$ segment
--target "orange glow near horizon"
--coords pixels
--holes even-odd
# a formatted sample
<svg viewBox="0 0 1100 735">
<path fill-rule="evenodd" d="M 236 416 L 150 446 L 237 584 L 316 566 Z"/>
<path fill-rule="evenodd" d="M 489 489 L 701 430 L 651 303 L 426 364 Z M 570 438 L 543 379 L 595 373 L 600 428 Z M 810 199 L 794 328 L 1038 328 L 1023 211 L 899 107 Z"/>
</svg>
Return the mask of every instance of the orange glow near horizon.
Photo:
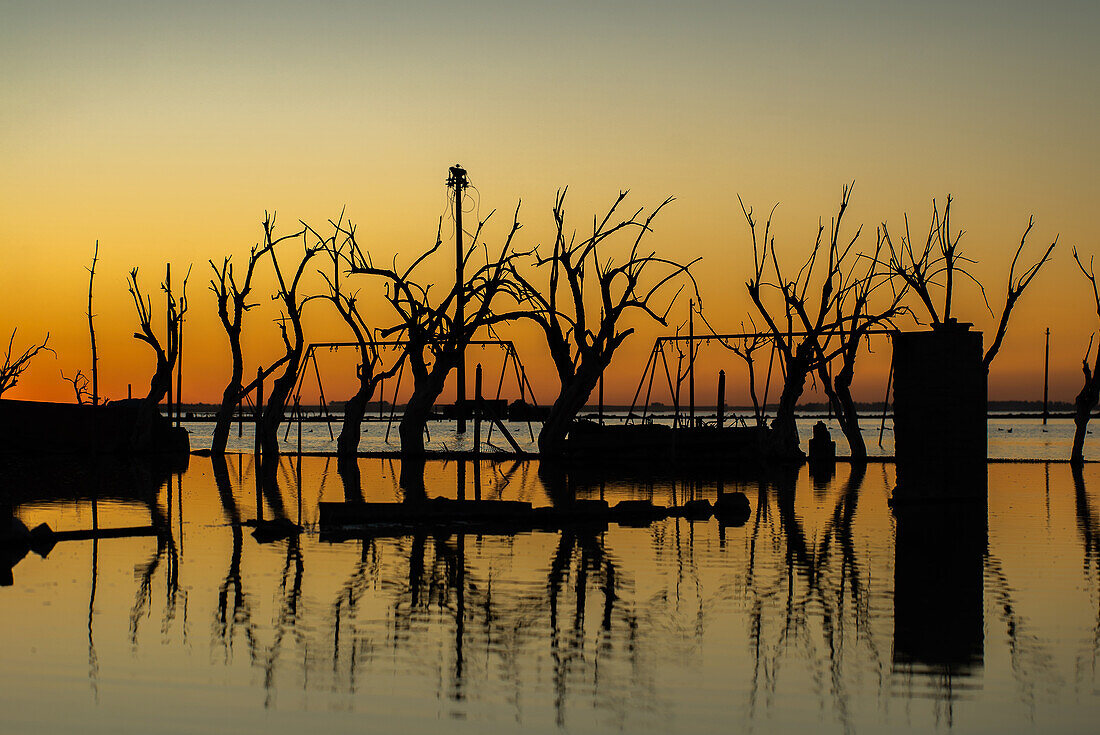
<svg viewBox="0 0 1100 735">
<path fill-rule="evenodd" d="M 49 334 L 56 357 L 41 354 L 6 398 L 72 401 L 72 390 L 59 373 L 89 372 L 85 273 L 96 239 L 101 243 L 95 302 L 102 396 L 115 399 L 147 391 L 152 353 L 131 336 L 136 323 L 124 277 L 135 266 L 157 309 L 165 263 L 171 261 L 174 283 L 192 266 L 183 369 L 185 402 L 217 402 L 228 374 L 228 351 L 208 287 L 210 259 L 246 259 L 265 210 L 277 210 L 284 233 L 303 220 L 317 227 L 345 209 L 376 263 L 408 263 L 430 245 L 446 207 L 445 170 L 458 161 L 471 172 L 473 215 L 493 210 L 485 241 L 499 244 L 517 200 L 522 200 L 518 248 L 549 242 L 554 191 L 569 184 L 568 215 L 580 231 L 626 187 L 633 207 L 654 206 L 670 193 L 678 198 L 656 220 L 649 246 L 674 259 L 704 258 L 696 270 L 707 318 L 718 330 L 739 331 L 751 311 L 744 284 L 751 271 L 751 246 L 736 196 L 763 214 L 775 203 L 776 245 L 788 268 L 808 254 L 819 218 L 829 223 L 845 183 L 856 181 L 847 230 L 863 225 L 862 244 L 868 248 L 881 221 L 899 230 L 906 212 L 916 233 L 926 226 L 932 197 L 956 196 L 952 222 L 967 231 L 961 243 L 999 316 L 1011 257 L 1031 214 L 1037 217 L 1024 260 L 1061 235 L 1054 257 L 1020 301 L 989 380 L 990 399 L 1042 400 L 1043 330 L 1050 326 L 1051 399 L 1071 401 L 1081 385 L 1080 360 L 1098 323 L 1090 290 L 1070 254 L 1100 250 L 1100 226 L 1091 215 L 1100 147 L 1094 134 L 1097 11 L 1066 2 L 1042 11 L 1026 6 L 1002 9 L 997 16 L 947 5 L 828 11 L 806 2 L 764 6 L 697 3 L 688 13 L 659 7 L 571 6 L 554 11 L 484 5 L 459 11 L 442 4 L 413 9 L 333 5 L 324 13 L 290 2 L 260 17 L 245 4 L 167 8 L 125 3 L 98 11 L 71 3 L 13 8 L 0 31 L 5 124 L 0 132 L 0 220 L 5 263 L 0 272 L 0 336 L 17 327 L 16 350 Z M 607 403 L 630 403 L 655 336 L 672 333 L 688 316 L 685 292 L 665 328 L 640 321 L 606 376 Z M 256 308 L 245 319 L 246 376 L 279 350 L 269 264 L 256 277 Z M 717 370 L 726 369 L 728 404 L 748 404 L 742 363 L 713 345 L 703 350 L 697 372 L 697 402 L 713 403 Z M 540 402 L 552 400 L 557 385 L 540 334 L 526 325 L 501 329 L 501 337 L 515 338 Z M 856 399 L 882 401 L 890 347 L 880 338 L 857 366 Z M 329 305 L 308 306 L 307 341 L 344 341 L 351 337 Z M 954 312 L 991 336 L 996 323 L 973 284 L 960 284 Z M 339 357 L 320 361 L 329 401 L 345 400 L 355 376 Z M 446 251 L 423 270 L 439 292 L 451 281 Z M 469 356 L 486 364 L 488 391 L 495 393 L 500 355 Z M 391 324 L 384 303 L 366 310 L 379 327 Z M 377 298 L 382 286 L 361 278 L 364 299 Z M 466 52 L 454 67 L 455 33 Z M 302 43 L 301 27 L 325 44 Z M 514 382 L 505 380 L 504 396 L 516 398 Z M 312 275 L 305 291 L 315 293 L 322 283 Z M 315 400 L 312 380 L 302 399 Z"/>
</svg>

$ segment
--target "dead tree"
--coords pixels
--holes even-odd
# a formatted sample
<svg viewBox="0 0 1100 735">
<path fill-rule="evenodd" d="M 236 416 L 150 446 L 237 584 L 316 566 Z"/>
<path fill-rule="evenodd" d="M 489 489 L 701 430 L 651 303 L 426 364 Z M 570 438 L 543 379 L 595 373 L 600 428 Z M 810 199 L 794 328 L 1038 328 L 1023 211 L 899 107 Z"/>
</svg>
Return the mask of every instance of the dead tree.
<svg viewBox="0 0 1100 735">
<path fill-rule="evenodd" d="M 29 347 L 20 354 L 13 356 L 13 345 L 17 330 L 13 329 L 2 364 L 0 364 L 0 396 L 17 384 L 19 378 L 27 369 L 31 360 L 42 350 L 53 352 L 48 346 L 49 336 L 48 332 L 42 343 Z"/>
<path fill-rule="evenodd" d="M 178 355 L 178 325 L 187 309 L 186 287 L 187 276 L 184 280 L 178 299 L 165 282 L 160 285 L 167 299 L 167 336 L 163 344 L 154 331 L 152 325 L 153 314 L 151 297 L 142 294 L 138 281 L 138 268 L 133 268 L 130 273 L 129 291 L 134 302 L 139 322 L 139 330 L 133 334 L 134 338 L 146 343 L 154 350 L 156 363 L 148 394 L 144 400 L 149 405 L 154 407 L 164 399 L 170 387 L 171 373 Z"/>
<path fill-rule="evenodd" d="M 88 269 L 89 274 L 88 303 L 87 316 L 90 335 L 91 363 L 91 401 L 93 405 L 99 405 L 98 376 L 98 358 L 97 345 L 93 319 L 94 315 L 92 309 L 94 276 L 98 257 L 98 240 L 96 240 L 91 265 Z M 78 404 L 80 401 L 80 392 L 74 381 L 74 387 L 77 391 Z M 77 376 L 81 376 L 79 370 Z"/>
<path fill-rule="evenodd" d="M 899 308 L 897 299 L 880 313 L 868 313 L 868 298 L 878 285 L 890 279 L 875 268 L 876 255 L 865 273 L 857 270 L 863 260 L 855 247 L 862 231 L 862 226 L 850 237 L 841 238 L 841 231 L 851 192 L 851 186 L 845 186 L 837 214 L 832 220 L 826 241 L 824 224 L 820 223 L 812 250 L 793 280 L 786 280 L 781 269 L 771 233 L 771 213 L 760 239 L 751 208 L 742 207 L 753 240 L 754 274 L 746 284 L 749 295 L 766 326 L 767 332 L 780 355 L 784 381 L 772 427 L 772 452 L 781 457 L 801 457 L 794 410 L 810 376 L 821 378 L 826 393 L 835 406 L 840 406 L 834 383 L 828 376 L 828 366 L 837 355 L 848 354 L 849 370 L 843 377 L 842 387 L 850 385 L 855 356 L 867 330 L 896 316 Z M 850 395 L 849 406 L 841 425 L 854 455 L 858 458 L 863 444 Z M 820 259 L 825 261 L 819 284 L 813 285 Z M 766 296 L 771 290 L 779 294 L 779 304 Z"/>
<path fill-rule="evenodd" d="M 960 254 L 959 245 L 964 231 L 951 229 L 951 206 L 954 199 L 949 195 L 942 213 L 934 199 L 930 223 L 923 247 L 915 246 L 909 230 L 909 218 L 905 217 L 905 231 L 899 247 L 895 247 L 886 224 L 882 225 L 884 238 L 889 250 L 888 268 L 917 295 L 933 328 L 956 321 L 952 315 L 952 303 L 955 275 L 964 276 L 978 286 L 988 307 L 985 291 L 981 283 L 967 268 L 976 262 Z M 1042 256 L 1021 274 L 1017 274 L 1017 267 L 1028 236 L 1034 225 L 1033 216 L 1029 221 L 1014 255 L 1008 276 L 1006 302 L 999 319 L 994 339 L 986 351 L 983 361 L 987 371 L 1000 349 L 1007 331 L 1012 310 L 1023 293 L 1049 259 L 1057 242 L 1056 236 Z M 937 308 L 934 293 L 943 288 L 942 307 Z"/>
<path fill-rule="evenodd" d="M 456 283 L 438 302 L 432 303 L 429 288 L 413 280 L 416 269 L 442 246 L 441 220 L 434 245 L 421 255 L 405 270 L 375 267 L 368 257 L 357 257 L 351 272 L 379 277 L 387 282 L 385 297 L 396 315 L 397 323 L 379 332 L 383 338 L 400 338 L 404 340 L 404 354 L 413 377 L 413 391 L 407 402 L 399 427 L 402 454 L 408 457 L 424 456 L 424 431 L 433 407 L 443 390 L 446 378 L 462 358 L 464 349 L 477 332 L 516 318 L 516 313 L 496 313 L 493 304 L 501 294 L 515 298 L 517 294 L 511 277 L 513 260 L 528 254 L 512 252 L 514 235 L 520 228 L 517 207 L 510 230 L 499 252 L 494 257 L 480 239 L 483 228 L 489 218 L 480 221 L 464 257 L 464 273 L 478 249 L 484 251 L 485 261 L 460 283 Z M 464 297 L 465 310 L 462 322 L 458 323 L 453 312 L 460 291 Z"/>
<path fill-rule="evenodd" d="M 179 326 L 187 309 L 186 287 L 190 269 L 182 284 L 179 297 L 174 294 L 166 281 L 160 285 L 166 296 L 167 308 L 166 336 L 163 344 L 152 327 L 153 314 L 151 297 L 143 294 L 138 283 L 138 268 L 133 268 L 129 275 L 129 291 L 133 299 L 139 322 L 139 330 L 134 333 L 134 338 L 146 343 L 153 349 L 156 362 L 148 393 L 142 401 L 133 439 L 134 446 L 145 446 L 151 438 L 153 416 L 157 413 L 157 406 L 167 395 L 170 388 L 172 372 L 179 354 Z"/>
<path fill-rule="evenodd" d="M 230 257 L 226 257 L 220 266 L 210 261 L 214 276 L 210 282 L 210 289 L 216 296 L 219 318 L 228 338 L 231 356 L 231 373 L 216 414 L 211 449 L 212 454 L 219 455 L 224 454 L 228 441 L 234 413 L 245 394 L 254 387 L 255 380 L 246 387 L 243 383 L 244 363 L 241 341 L 243 315 L 258 304 L 249 301 L 255 269 L 261 258 L 280 242 L 301 236 L 303 231 L 277 237 L 274 236 L 275 217 L 265 212 L 263 244 L 252 246 L 242 282 L 238 285 Z M 265 369 L 261 376 L 265 378 L 289 359 L 284 357 Z"/>
<path fill-rule="evenodd" d="M 750 315 L 750 321 L 752 332 L 747 331 L 743 321 L 740 328 L 746 336 L 735 339 L 728 339 L 717 337 L 716 332 L 704 316 L 700 311 L 700 317 L 712 335 L 703 339 L 713 339 L 742 359 L 746 365 L 749 393 L 753 407 L 755 424 L 759 427 L 765 426 L 766 421 L 765 414 L 766 406 L 762 406 L 756 387 L 755 360 L 754 354 L 756 351 L 770 342 L 768 337 L 760 333 L 756 324 Z"/>
<path fill-rule="evenodd" d="M 1034 218 L 1029 216 L 1029 222 L 1021 238 L 1019 246 L 1016 251 L 1009 271 L 1007 285 L 1006 302 L 1000 318 L 994 340 L 986 352 L 984 359 L 984 363 L 987 370 L 1000 348 L 1008 328 L 1010 314 L 1017 301 L 1027 287 L 1050 257 L 1053 250 L 1057 243 L 1057 235 L 1040 258 L 1020 275 L 1016 276 L 1016 269 L 1018 261 L 1034 222 Z"/>
<path fill-rule="evenodd" d="M 92 395 L 88 389 L 89 381 L 88 377 L 84 375 L 82 371 L 78 370 L 74 376 L 70 377 L 65 376 L 64 371 L 60 371 L 62 379 L 71 384 L 73 388 L 77 404 L 83 406 L 85 397 L 91 400 Z"/>
<path fill-rule="evenodd" d="M 818 363 L 818 377 L 833 407 L 839 425 L 850 447 L 850 455 L 853 461 L 865 461 L 867 457 L 866 445 L 859 427 L 859 415 L 851 392 L 856 362 L 861 346 L 872 329 L 893 325 L 896 318 L 909 313 L 909 309 L 902 302 L 909 288 L 903 283 L 898 287 L 891 271 L 880 266 L 884 238 L 881 229 L 876 234 L 876 246 L 873 254 L 858 259 L 867 266 L 865 271 L 858 270 L 860 262 L 856 263 L 847 274 L 835 300 L 833 328 L 825 338 L 827 344 L 835 339 L 837 344 L 835 352 L 840 361 L 840 368 L 832 375 L 831 364 L 821 359 Z M 870 313 L 872 294 L 881 287 L 890 287 L 891 298 L 875 313 Z M 824 357 L 825 346 L 819 345 L 819 357 Z"/>
<path fill-rule="evenodd" d="M 403 363 L 405 352 L 389 369 L 379 370 L 382 361 L 375 331 L 366 323 L 358 308 L 358 291 L 348 292 L 341 283 L 341 275 L 358 263 L 367 261 L 356 240 L 354 225 L 349 222 L 345 225 L 342 217 L 336 222 L 330 222 L 334 229 L 333 235 L 323 238 L 311 229 L 331 261 L 331 273 L 318 271 L 328 286 L 328 294 L 309 298 L 322 298 L 331 302 L 354 336 L 358 347 L 360 360 L 356 370 L 358 387 L 354 395 L 345 402 L 342 427 L 337 442 L 337 452 L 340 459 L 356 456 L 360 442 L 362 422 L 372 397 L 383 381 L 393 376 Z"/>
<path fill-rule="evenodd" d="M 268 249 L 277 281 L 277 292 L 272 298 L 280 303 L 282 315 L 277 319 L 284 348 L 284 356 L 279 362 L 282 366 L 282 371 L 274 381 L 270 395 L 263 409 L 260 424 L 260 440 L 261 450 L 265 455 L 273 457 L 279 453 L 278 430 L 285 417 L 286 404 L 298 380 L 304 343 L 304 336 L 301 317 L 303 308 L 308 299 L 300 296 L 298 289 L 309 262 L 320 250 L 320 246 L 303 245 L 303 254 L 289 282 L 284 275 L 274 246 Z M 265 240 L 270 242 L 272 238 L 270 232 L 273 222 L 273 217 L 265 223 Z"/>
<path fill-rule="evenodd" d="M 672 199 L 668 198 L 642 219 L 643 208 L 616 222 L 616 214 L 628 192 L 621 192 L 601 220 L 594 217 L 591 235 L 578 236 L 575 231 L 567 232 L 564 205 L 567 189 L 558 191 L 553 212 L 556 230 L 552 252 L 544 257 L 535 252 L 535 266 L 546 270 L 549 282 L 543 291 L 512 267 L 512 274 L 521 300 L 532 308 L 518 315 L 535 321 L 543 330 L 559 381 L 559 392 L 537 437 L 541 457 L 560 456 L 568 431 L 587 402 L 620 345 L 636 330 L 622 325 L 624 317 L 637 312 L 667 327 L 667 315 L 683 287 L 676 291 L 661 310 L 652 304 L 666 286 L 683 276 L 699 294 L 690 269 L 699 259 L 683 264 L 641 250 L 642 240 L 651 230 L 651 222 Z M 616 265 L 605 243 L 618 232 L 630 233 L 634 241 L 623 262 Z"/>
<path fill-rule="evenodd" d="M 1082 369 L 1084 376 L 1084 385 L 1075 400 L 1075 430 L 1071 453 L 1071 463 L 1078 466 L 1084 463 L 1083 446 L 1089 420 L 1100 399 L 1100 346 L 1098 346 L 1094 356 L 1094 362 L 1090 369 L 1089 357 L 1092 352 L 1095 334 L 1090 339 L 1089 344 L 1082 362 Z M 1092 257 L 1087 269 L 1083 264 L 1075 247 L 1073 256 L 1081 271 L 1090 283 L 1098 318 L 1100 318 L 1100 294 Z"/>
</svg>

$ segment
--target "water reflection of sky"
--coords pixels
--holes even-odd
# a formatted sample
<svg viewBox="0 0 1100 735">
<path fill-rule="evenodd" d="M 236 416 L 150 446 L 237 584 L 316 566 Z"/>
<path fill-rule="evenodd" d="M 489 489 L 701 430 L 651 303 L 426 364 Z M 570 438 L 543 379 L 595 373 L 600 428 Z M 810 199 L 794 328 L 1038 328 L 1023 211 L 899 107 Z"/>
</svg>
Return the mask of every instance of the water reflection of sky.
<svg viewBox="0 0 1100 735">
<path fill-rule="evenodd" d="M 182 478 L 115 471 L 109 484 L 53 467 L 4 477 L 20 518 L 62 530 L 159 524 L 170 536 L 60 542 L 44 559 L 31 552 L 13 567 L 14 585 L 0 589 L 0 722 L 5 732 L 238 731 L 464 730 L 709 732 L 743 728 L 757 731 L 1016 730 L 1023 725 L 1055 731 L 1088 731 L 1100 713 L 1100 468 L 1090 466 L 1076 479 L 1066 465 L 990 465 L 988 510 L 924 519 L 890 513 L 893 467 L 873 464 L 861 475 L 842 465 L 833 479 L 813 481 L 805 471 L 758 480 L 710 476 L 649 478 L 577 477 L 570 484 L 580 496 L 651 497 L 662 504 L 737 489 L 748 494 L 754 513 L 743 527 L 670 519 L 646 528 L 609 527 L 600 533 L 529 533 L 512 536 L 418 535 L 328 543 L 316 531 L 318 500 L 342 500 L 358 488 L 332 459 L 306 458 L 280 462 L 276 488 L 257 488 L 250 457 L 232 456 L 224 466 L 196 456 Z M 428 462 L 422 484 L 429 495 L 464 495 L 548 502 L 547 475 L 530 463 L 468 464 Z M 399 462 L 363 459 L 358 464 L 362 493 L 370 501 L 403 497 Z M 256 519 L 259 507 L 266 518 L 281 514 L 307 525 L 301 539 L 262 544 L 234 520 Z"/>
</svg>

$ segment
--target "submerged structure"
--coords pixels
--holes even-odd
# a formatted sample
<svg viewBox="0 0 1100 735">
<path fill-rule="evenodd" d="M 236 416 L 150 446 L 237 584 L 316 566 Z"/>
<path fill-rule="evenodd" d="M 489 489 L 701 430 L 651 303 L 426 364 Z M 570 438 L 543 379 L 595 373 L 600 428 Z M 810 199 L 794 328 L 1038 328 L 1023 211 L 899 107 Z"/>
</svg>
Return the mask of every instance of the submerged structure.
<svg viewBox="0 0 1100 735">
<path fill-rule="evenodd" d="M 922 332 L 895 332 L 893 336 L 893 400 L 897 486 L 893 494 L 896 501 L 984 500 L 987 453 L 987 373 L 983 359 L 983 335 L 966 324 L 951 321 Z"/>
<path fill-rule="evenodd" d="M 190 449 L 188 432 L 181 427 L 175 426 L 154 407 L 150 408 L 143 399 L 126 399 L 98 405 L 57 403 L 0 399 L 0 453 L 12 455 L 52 454 L 183 457 L 185 462 Z"/>
</svg>

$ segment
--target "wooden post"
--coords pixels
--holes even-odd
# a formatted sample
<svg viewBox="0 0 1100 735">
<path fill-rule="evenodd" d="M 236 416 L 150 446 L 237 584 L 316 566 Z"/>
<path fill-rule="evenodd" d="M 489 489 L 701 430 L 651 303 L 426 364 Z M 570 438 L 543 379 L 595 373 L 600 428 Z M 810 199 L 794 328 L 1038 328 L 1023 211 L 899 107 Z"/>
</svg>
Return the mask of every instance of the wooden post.
<svg viewBox="0 0 1100 735">
<path fill-rule="evenodd" d="M 128 399 L 132 399 L 132 384 L 128 383 Z"/>
<path fill-rule="evenodd" d="M 475 463 L 480 453 L 481 423 L 482 401 L 482 366 L 478 362 L 475 372 L 475 396 L 473 416 L 474 432 L 474 445 Z"/>
<path fill-rule="evenodd" d="M 689 300 L 689 363 L 688 367 L 689 389 L 689 426 L 695 427 L 695 389 L 694 370 L 695 348 L 693 324 L 694 304 L 693 300 Z"/>
<path fill-rule="evenodd" d="M 379 418 L 380 420 L 384 418 L 384 399 L 385 391 L 384 393 L 385 380 L 383 378 L 379 380 L 378 386 L 379 406 Z"/>
<path fill-rule="evenodd" d="M 257 374 L 256 398 L 255 411 L 255 453 L 258 457 L 261 453 L 261 424 L 263 409 L 263 373 L 262 368 L 257 367 Z"/>
<path fill-rule="evenodd" d="M 725 390 L 725 371 L 720 369 L 718 377 L 717 402 L 717 427 L 720 429 L 724 427 Z"/>
<path fill-rule="evenodd" d="M 1049 340 L 1050 332 L 1049 327 L 1046 330 L 1045 361 L 1044 378 L 1043 413 L 1043 425 L 1046 426 L 1048 419 L 1048 406 L 1049 384 Z"/>
</svg>

